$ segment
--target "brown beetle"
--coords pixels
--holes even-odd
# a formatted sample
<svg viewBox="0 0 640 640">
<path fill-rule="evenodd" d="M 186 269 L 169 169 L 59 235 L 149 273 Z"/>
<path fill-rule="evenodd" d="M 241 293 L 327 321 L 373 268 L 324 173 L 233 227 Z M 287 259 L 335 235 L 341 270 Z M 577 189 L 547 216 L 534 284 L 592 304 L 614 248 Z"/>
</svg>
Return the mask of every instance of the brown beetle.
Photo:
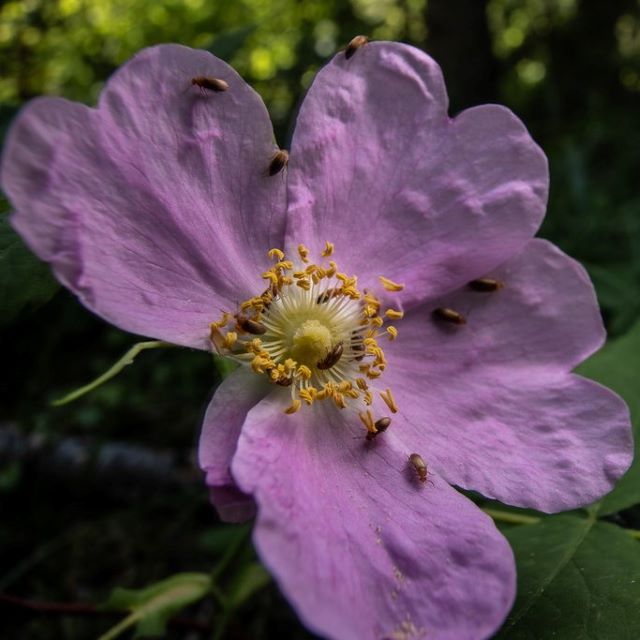
<svg viewBox="0 0 640 640">
<path fill-rule="evenodd" d="M 316 364 L 316 367 L 321 370 L 326 370 L 332 368 L 339 361 L 342 356 L 344 350 L 342 341 L 340 341 L 329 351 L 325 357 Z"/>
<path fill-rule="evenodd" d="M 229 90 L 229 84 L 224 80 L 218 78 L 203 76 L 198 76 L 191 79 L 192 85 L 197 86 L 204 92 L 208 90 L 215 92 L 223 92 Z"/>
<path fill-rule="evenodd" d="M 283 149 L 279 149 L 272 157 L 268 169 L 268 175 L 273 176 L 277 174 L 283 170 L 287 166 L 289 158 L 289 155 L 287 151 Z"/>
<path fill-rule="evenodd" d="M 369 40 L 367 36 L 361 35 L 357 35 L 350 41 L 345 50 L 345 58 L 349 59 L 355 54 L 357 50 L 361 48 L 368 43 Z"/>
<path fill-rule="evenodd" d="M 366 441 L 373 441 L 376 437 L 382 433 L 387 430 L 391 423 L 391 418 L 387 417 L 384 417 L 377 420 L 374 424 L 376 430 L 375 432 L 369 431 L 366 436 Z"/>
<path fill-rule="evenodd" d="M 267 328 L 262 324 L 241 314 L 237 314 L 236 319 L 238 328 L 247 333 L 255 335 L 262 335 L 267 332 Z"/>
<path fill-rule="evenodd" d="M 416 453 L 412 453 L 409 457 L 409 461 L 415 470 L 418 476 L 419 481 L 423 483 L 427 482 L 428 478 L 428 469 L 427 465 L 424 460 L 420 455 Z"/>
<path fill-rule="evenodd" d="M 462 325 L 466 324 L 466 318 L 460 313 L 454 310 L 449 308 L 442 307 L 434 310 L 433 313 L 434 318 L 438 320 L 452 324 L 458 325 Z"/>
<path fill-rule="evenodd" d="M 468 286 L 471 290 L 479 292 L 493 292 L 498 290 L 504 286 L 502 282 L 498 280 L 490 278 L 481 278 L 472 281 L 468 283 Z"/>
</svg>

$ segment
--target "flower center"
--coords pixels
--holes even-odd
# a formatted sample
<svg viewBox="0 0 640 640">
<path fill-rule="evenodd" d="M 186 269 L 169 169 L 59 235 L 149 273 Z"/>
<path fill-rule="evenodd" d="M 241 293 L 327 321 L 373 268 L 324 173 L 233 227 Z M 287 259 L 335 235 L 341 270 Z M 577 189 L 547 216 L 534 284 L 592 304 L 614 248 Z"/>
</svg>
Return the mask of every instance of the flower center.
<svg viewBox="0 0 640 640">
<path fill-rule="evenodd" d="M 303 322 L 298 328 L 293 335 L 291 351 L 291 356 L 300 363 L 311 367 L 317 365 L 332 349 L 332 334 L 329 328 L 318 320 L 312 319 Z"/>
<path fill-rule="evenodd" d="M 308 251 L 303 245 L 299 245 L 296 265 L 279 249 L 269 250 L 269 257 L 277 262 L 261 276 L 270 283 L 263 293 L 242 303 L 235 315 L 225 311 L 220 321 L 211 323 L 211 340 L 218 353 L 251 367 L 256 374 L 265 375 L 271 384 L 289 388 L 290 404 L 284 411 L 291 414 L 299 410 L 303 403 L 310 405 L 317 401 L 329 400 L 342 409 L 353 403 L 359 410 L 359 415 L 371 437 L 388 427 L 391 418 L 384 417 L 374 421 L 374 403 L 379 399 L 395 414 L 397 407 L 390 389 L 378 389 L 375 385 L 387 366 L 383 350 L 378 341 L 382 336 L 392 341 L 398 336 L 395 327 L 384 323 L 403 318 L 402 310 L 386 309 L 383 313 L 381 301 L 369 291 L 358 291 L 356 277 L 340 272 L 335 261 L 323 262 L 333 254 L 333 245 L 327 242 L 318 264 L 309 262 Z M 388 291 L 399 291 L 404 287 L 380 276 L 381 286 Z"/>
</svg>

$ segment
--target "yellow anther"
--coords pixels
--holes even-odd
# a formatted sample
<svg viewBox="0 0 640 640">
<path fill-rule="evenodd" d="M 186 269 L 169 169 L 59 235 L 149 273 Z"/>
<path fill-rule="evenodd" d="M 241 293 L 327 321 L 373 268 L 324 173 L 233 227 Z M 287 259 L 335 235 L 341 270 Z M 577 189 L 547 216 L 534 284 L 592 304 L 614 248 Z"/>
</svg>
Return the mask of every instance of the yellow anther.
<svg viewBox="0 0 640 640">
<path fill-rule="evenodd" d="M 262 342 L 260 338 L 255 338 L 252 340 L 247 345 L 247 351 L 257 354 L 262 350 Z"/>
<path fill-rule="evenodd" d="M 275 382 L 280 379 L 281 375 L 281 372 L 277 369 L 279 368 L 272 368 L 268 373 L 270 378 L 272 382 Z"/>
<path fill-rule="evenodd" d="M 326 277 L 332 277 L 336 274 L 337 270 L 337 265 L 335 261 L 330 261 L 329 264 L 330 265 L 329 269 L 326 269 L 325 272 Z"/>
<path fill-rule="evenodd" d="M 292 274 L 294 278 L 298 279 L 300 278 L 304 278 L 308 275 L 306 271 L 297 271 Z"/>
<path fill-rule="evenodd" d="M 308 280 L 304 279 L 301 279 L 296 281 L 296 285 L 306 291 L 310 290 L 311 286 L 311 284 Z"/>
<path fill-rule="evenodd" d="M 382 317 L 378 316 L 371 319 L 371 324 L 374 326 L 378 327 L 382 327 L 384 323 L 384 321 Z"/>
<path fill-rule="evenodd" d="M 270 250 L 269 249 L 268 256 L 270 259 L 275 259 L 279 262 L 283 260 L 285 256 L 284 252 L 278 248 L 274 248 Z"/>
<path fill-rule="evenodd" d="M 366 411 L 358 413 L 359 417 L 369 433 L 374 433 L 377 431 L 375 425 L 372 414 L 370 410 L 366 410 Z"/>
<path fill-rule="evenodd" d="M 381 376 L 381 371 L 378 371 L 374 369 L 370 369 L 366 374 L 367 377 L 371 379 L 375 379 Z"/>
<path fill-rule="evenodd" d="M 300 365 L 297 370 L 298 375 L 304 380 L 309 380 L 312 376 L 312 372 L 308 366 L 304 365 Z"/>
<path fill-rule="evenodd" d="M 298 252 L 302 261 L 306 263 L 308 262 L 308 257 L 309 251 L 305 245 L 299 243 L 298 248 Z"/>
<path fill-rule="evenodd" d="M 364 294 L 364 299 L 367 304 L 375 307 L 378 309 L 380 308 L 381 304 L 377 297 L 376 297 L 369 293 Z"/>
<path fill-rule="evenodd" d="M 385 316 L 390 319 L 395 320 L 399 320 L 403 318 L 404 316 L 404 312 L 399 310 L 391 309 L 387 309 L 385 312 Z"/>
<path fill-rule="evenodd" d="M 300 409 L 301 405 L 301 401 L 297 398 L 292 399 L 292 404 L 283 412 L 290 415 L 296 412 Z"/>
<path fill-rule="evenodd" d="M 296 368 L 297 364 L 297 362 L 291 358 L 287 358 L 284 362 L 283 364 L 285 372 L 285 373 L 289 373 Z"/>
<path fill-rule="evenodd" d="M 398 332 L 396 328 L 392 326 L 388 326 L 386 329 L 390 342 L 391 341 L 395 340 L 397 338 Z"/>
<path fill-rule="evenodd" d="M 384 392 L 379 392 L 380 396 L 387 405 L 392 413 L 397 413 L 398 409 L 395 399 L 391 391 L 388 387 Z"/>
<path fill-rule="evenodd" d="M 344 395 L 338 391 L 334 392 L 333 397 L 334 402 L 338 408 L 342 409 L 346 408 L 346 401 Z"/>
<path fill-rule="evenodd" d="M 364 393 L 364 401 L 367 406 L 371 405 L 373 401 L 373 397 L 371 392 L 367 389 Z"/>
<path fill-rule="evenodd" d="M 231 349 L 236 342 L 238 337 L 237 333 L 233 331 L 229 331 L 224 337 L 224 344 L 227 349 Z"/>
<path fill-rule="evenodd" d="M 318 390 L 312 386 L 300 389 L 299 394 L 302 399 L 309 405 L 313 403 L 316 398 L 318 394 Z"/>
<path fill-rule="evenodd" d="M 379 276 L 380 281 L 385 290 L 393 292 L 397 292 L 403 290 L 405 285 L 397 283 L 383 276 Z"/>
<path fill-rule="evenodd" d="M 232 314 L 227 312 L 223 312 L 221 319 L 219 321 L 210 323 L 210 328 L 221 328 L 228 324 L 232 318 Z"/>
<path fill-rule="evenodd" d="M 358 387 L 362 390 L 367 390 L 368 388 L 368 384 L 364 378 L 358 378 L 356 379 L 356 383 Z"/>
<path fill-rule="evenodd" d="M 267 279 L 271 281 L 272 284 L 276 286 L 279 284 L 279 279 L 278 274 L 271 270 L 264 272 L 261 276 L 263 279 Z"/>
<path fill-rule="evenodd" d="M 348 397 L 354 399 L 358 399 L 360 395 L 360 392 L 356 389 L 351 389 L 347 390 L 343 393 Z"/>
<path fill-rule="evenodd" d="M 293 267 L 293 262 L 291 261 L 280 261 L 273 267 L 276 269 L 291 270 Z"/>
<path fill-rule="evenodd" d="M 328 241 L 326 241 L 324 250 L 323 250 L 321 255 L 324 257 L 328 257 L 332 255 L 334 250 L 334 245 Z"/>
<path fill-rule="evenodd" d="M 271 363 L 268 359 L 267 361 L 263 356 L 258 355 L 254 357 L 251 363 L 251 366 L 254 371 L 259 374 L 263 374 L 270 367 Z"/>
</svg>

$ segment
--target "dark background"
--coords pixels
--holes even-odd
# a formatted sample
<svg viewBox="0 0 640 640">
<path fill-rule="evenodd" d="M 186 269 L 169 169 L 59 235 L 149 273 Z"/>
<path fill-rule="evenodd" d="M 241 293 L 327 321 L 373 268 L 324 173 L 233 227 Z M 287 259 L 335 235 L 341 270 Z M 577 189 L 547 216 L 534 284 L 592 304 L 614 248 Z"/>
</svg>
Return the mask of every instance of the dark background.
<svg viewBox="0 0 640 640">
<path fill-rule="evenodd" d="M 168 40 L 210 49 L 232 64 L 263 95 L 273 119 L 279 144 L 287 147 L 296 107 L 318 68 L 356 34 L 405 41 L 428 51 L 443 67 L 451 99 L 451 113 L 484 102 L 504 103 L 517 113 L 549 156 L 552 176 L 549 210 L 541 234 L 584 263 L 594 281 L 610 336 L 622 335 L 640 316 L 640 3 L 636 0 L 369 0 L 202 2 L 33 0 L 22 2 L 0 1 L 0 131 L 4 130 L 21 104 L 39 94 L 61 95 L 92 104 L 109 73 L 141 47 Z M 179 571 L 207 571 L 218 563 L 232 540 L 246 540 L 246 529 L 219 525 L 193 461 L 200 420 L 219 377 L 209 355 L 173 349 L 146 352 L 115 380 L 69 406 L 54 409 L 49 402 L 104 372 L 137 338 L 114 329 L 83 310 L 71 295 L 55 286 L 44 268 L 29 261 L 20 242 L 14 238 L 2 254 L 2 281 L 0 425 L 0 591 L 37 601 L 102 603 L 114 586 L 141 587 Z M 227 621 L 226 638 L 309 638 L 273 584 L 259 590 Z M 97 615 L 47 615 L 0 602 L 1 638 L 95 638 L 117 620 Z M 169 632 L 172 638 L 210 637 L 194 631 L 194 620 L 217 625 L 219 611 L 207 601 L 185 613 L 191 620 Z M 249 542 L 243 542 L 219 580 L 223 590 L 254 557 Z M 10 236 L 3 213 L 3 235 Z"/>
</svg>

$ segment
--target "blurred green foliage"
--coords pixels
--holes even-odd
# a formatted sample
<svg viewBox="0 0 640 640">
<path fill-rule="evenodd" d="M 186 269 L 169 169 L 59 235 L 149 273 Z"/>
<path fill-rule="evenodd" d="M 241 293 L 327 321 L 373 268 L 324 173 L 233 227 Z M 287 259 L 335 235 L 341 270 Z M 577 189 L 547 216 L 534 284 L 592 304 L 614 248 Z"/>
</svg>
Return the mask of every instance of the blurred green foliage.
<svg viewBox="0 0 640 640">
<path fill-rule="evenodd" d="M 287 147 L 297 106 L 319 67 L 358 32 L 379 39 L 399 39 L 430 51 L 444 68 L 453 113 L 486 100 L 507 104 L 523 119 L 550 159 L 552 182 L 549 211 L 541 232 L 586 265 L 594 280 L 610 335 L 623 335 L 640 316 L 640 148 L 637 130 L 640 110 L 640 0 L 623 0 L 239 0 L 233 3 L 203 0 L 0 0 L 0 137 L 22 103 L 39 94 L 59 95 L 93 105 L 103 84 L 114 69 L 142 47 L 169 41 L 209 49 L 232 64 L 263 97 L 271 114 L 279 144 Z M 131 488 L 109 492 L 109 478 L 95 481 L 104 444 L 117 441 L 169 452 L 172 465 L 179 470 L 192 469 L 198 424 L 220 373 L 206 355 L 186 350 L 160 350 L 148 353 L 111 382 L 73 404 L 52 410 L 50 401 L 100 375 L 136 341 L 85 312 L 69 294 L 61 290 L 50 300 L 51 282 L 38 264 L 23 262 L 26 251 L 3 220 L 2 275 L 3 315 L 1 342 L 4 370 L 0 390 L 0 428 L 13 424 L 29 446 L 53 454 L 71 440 L 89 451 L 81 475 L 70 476 L 28 452 L 0 469 L 0 496 L 3 518 L 16 520 L 16 527 L 0 529 L 0 585 L 35 598 L 101 601 L 114 586 L 142 587 L 177 571 L 203 571 L 225 555 L 214 543 L 220 533 L 196 474 L 184 482 L 143 493 Z M 272 585 L 252 599 L 252 616 L 229 621 L 229 638 L 308 638 Z M 8 623 L 15 637 L 48 638 L 96 637 L 110 626 L 103 621 L 31 619 L 25 628 L 19 616 Z M 229 581 L 230 594 L 249 588 L 237 576 L 255 574 L 255 558 L 249 546 L 241 552 Z M 19 286 L 20 272 L 34 274 L 35 299 Z M 640 527 L 638 508 L 617 515 L 620 524 Z M 6 258 L 19 255 L 20 265 Z"/>
</svg>

